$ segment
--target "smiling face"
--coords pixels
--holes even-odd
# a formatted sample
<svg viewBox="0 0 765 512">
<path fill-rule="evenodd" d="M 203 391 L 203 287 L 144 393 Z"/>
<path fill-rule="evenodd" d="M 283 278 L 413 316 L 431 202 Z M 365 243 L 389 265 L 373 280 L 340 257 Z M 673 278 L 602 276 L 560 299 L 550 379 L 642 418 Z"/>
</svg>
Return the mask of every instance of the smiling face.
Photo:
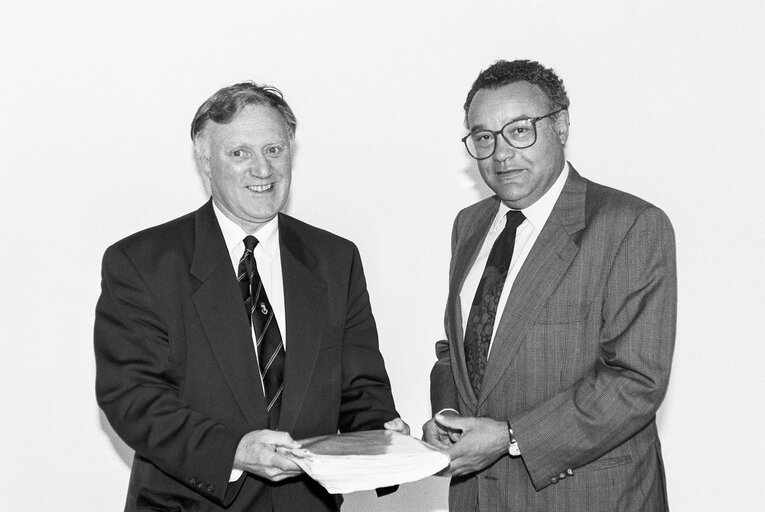
<svg viewBox="0 0 765 512">
<path fill-rule="evenodd" d="M 536 122 L 537 139 L 533 145 L 524 149 L 512 148 L 502 136 L 497 136 L 495 153 L 489 158 L 478 161 L 479 170 L 484 181 L 509 208 L 524 209 L 534 203 L 551 187 L 562 171 L 565 162 L 564 147 L 568 134 L 568 112 L 564 111 L 554 116 Z M 551 105 L 546 96 L 538 86 L 523 81 L 492 89 L 480 89 L 473 98 L 467 116 L 468 127 L 471 132 L 479 130 L 499 130 L 508 123 L 519 118 L 532 118 L 544 115 L 558 109 Z"/>
<path fill-rule="evenodd" d="M 292 135 L 286 122 L 278 110 L 266 105 L 246 105 L 228 124 L 218 124 L 211 121 L 207 122 L 201 135 L 204 152 L 199 158 L 203 173 L 209 180 L 214 202 L 223 213 L 246 232 L 253 233 L 277 214 L 287 201 L 291 179 L 291 149 Z"/>
</svg>

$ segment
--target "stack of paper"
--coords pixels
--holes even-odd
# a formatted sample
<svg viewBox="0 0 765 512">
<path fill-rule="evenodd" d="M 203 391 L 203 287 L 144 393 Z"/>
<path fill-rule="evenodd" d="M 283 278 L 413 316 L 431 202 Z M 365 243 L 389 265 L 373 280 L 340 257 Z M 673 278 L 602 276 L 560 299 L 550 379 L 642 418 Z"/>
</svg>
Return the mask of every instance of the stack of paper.
<svg viewBox="0 0 765 512">
<path fill-rule="evenodd" d="M 385 430 L 376 430 L 316 437 L 300 441 L 301 448 L 292 452 L 295 462 L 310 476 L 321 484 L 331 493 L 336 494 L 367 490 L 415 481 L 434 474 L 449 465 L 448 455 L 412 437 Z"/>
</svg>

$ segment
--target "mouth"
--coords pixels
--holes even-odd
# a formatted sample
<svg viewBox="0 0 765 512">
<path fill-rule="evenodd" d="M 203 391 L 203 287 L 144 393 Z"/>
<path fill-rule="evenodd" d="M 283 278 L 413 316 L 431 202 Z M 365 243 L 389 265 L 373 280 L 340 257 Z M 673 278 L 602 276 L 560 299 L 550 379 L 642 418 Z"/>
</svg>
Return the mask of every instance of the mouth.
<svg viewBox="0 0 765 512">
<path fill-rule="evenodd" d="M 500 178 L 511 178 L 516 176 L 522 173 L 526 169 L 520 168 L 515 169 L 503 169 L 496 171 L 496 175 Z"/>
<path fill-rule="evenodd" d="M 262 193 L 267 192 L 273 189 L 274 183 L 268 183 L 270 184 L 260 185 L 252 185 L 246 186 L 247 189 L 253 192 L 258 193 Z"/>
</svg>

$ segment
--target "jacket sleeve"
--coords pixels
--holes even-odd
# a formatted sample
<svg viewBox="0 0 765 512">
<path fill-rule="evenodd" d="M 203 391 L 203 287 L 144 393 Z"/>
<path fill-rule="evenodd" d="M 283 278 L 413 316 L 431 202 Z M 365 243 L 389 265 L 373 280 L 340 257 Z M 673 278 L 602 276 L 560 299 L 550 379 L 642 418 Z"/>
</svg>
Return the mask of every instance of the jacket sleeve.
<svg viewBox="0 0 765 512">
<path fill-rule="evenodd" d="M 171 349 L 166 324 L 169 320 L 162 317 L 155 299 L 138 269 L 120 246 L 112 246 L 104 255 L 102 270 L 102 292 L 97 304 L 94 334 L 96 366 L 96 393 L 98 402 L 116 433 L 139 455 L 148 459 L 161 470 L 193 490 L 216 502 L 224 505 L 233 500 L 243 480 L 228 485 L 236 449 L 243 433 L 232 432 L 223 425 L 194 411 L 180 398 L 181 378 L 171 365 Z"/>
<path fill-rule="evenodd" d="M 442 410 L 448 408 L 459 411 L 457 391 L 452 369 L 451 346 L 448 337 L 451 330 L 448 311 L 450 298 L 447 303 L 444 319 L 445 331 L 447 338 L 437 341 L 435 345 L 436 362 L 433 367 L 430 374 L 430 391 L 431 407 L 433 415 Z M 455 250 L 458 237 L 459 214 L 455 219 L 452 230 L 451 247 L 451 265 L 453 268 L 455 257 Z M 452 280 L 454 269 L 450 267 L 450 281 Z"/>
<path fill-rule="evenodd" d="M 342 379 L 342 393 L 339 428 L 343 432 L 378 429 L 384 428 L 382 424 L 399 416 L 395 409 L 389 378 L 386 371 L 382 355 L 379 350 L 378 335 L 374 318 L 372 312 L 361 260 L 357 248 L 353 246 L 351 261 L 346 313 L 343 334 Z"/>
<path fill-rule="evenodd" d="M 633 436 L 653 420 L 667 390 L 674 344 L 676 319 L 676 276 L 674 234 L 669 221 L 662 211 L 650 206 L 640 213 L 622 240 L 608 274 L 605 286 L 599 344 L 601 354 L 593 369 L 574 385 L 532 409 L 510 418 L 523 460 L 538 491 L 550 484 L 551 479 L 570 468 L 580 467 L 603 455 Z"/>
</svg>

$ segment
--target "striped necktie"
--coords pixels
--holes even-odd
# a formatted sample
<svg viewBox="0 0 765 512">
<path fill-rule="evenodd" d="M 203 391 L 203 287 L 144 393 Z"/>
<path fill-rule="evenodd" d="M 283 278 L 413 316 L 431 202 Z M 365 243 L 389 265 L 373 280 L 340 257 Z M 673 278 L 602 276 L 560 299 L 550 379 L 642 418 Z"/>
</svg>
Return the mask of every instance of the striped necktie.
<svg viewBox="0 0 765 512">
<path fill-rule="evenodd" d="M 260 375 L 266 400 L 270 428 L 275 429 L 278 425 L 284 374 L 285 352 L 279 328 L 271 306 L 261 280 L 253 253 L 258 241 L 254 236 L 249 235 L 244 239 L 245 251 L 239 263 L 238 278 L 246 310 L 254 332 Z"/>
</svg>

